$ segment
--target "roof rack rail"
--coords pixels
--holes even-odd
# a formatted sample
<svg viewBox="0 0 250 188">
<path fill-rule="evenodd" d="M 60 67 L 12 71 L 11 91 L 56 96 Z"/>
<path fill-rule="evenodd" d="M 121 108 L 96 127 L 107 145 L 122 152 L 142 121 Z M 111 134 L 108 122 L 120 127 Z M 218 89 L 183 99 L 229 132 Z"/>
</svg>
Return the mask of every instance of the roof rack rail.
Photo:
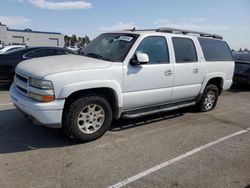
<svg viewBox="0 0 250 188">
<path fill-rule="evenodd" d="M 122 31 L 133 31 L 131 32 L 138 31 L 156 31 L 156 29 L 136 29 L 135 27 L 132 29 L 125 29 Z"/>
<path fill-rule="evenodd" d="M 156 32 L 160 32 L 173 33 L 180 33 L 184 35 L 191 34 L 196 34 L 201 36 L 202 37 L 211 37 L 217 39 L 221 39 L 222 41 L 223 37 L 222 36 L 214 34 L 207 33 L 194 31 L 179 29 L 171 28 L 167 27 L 164 27 L 156 29 Z"/>
</svg>

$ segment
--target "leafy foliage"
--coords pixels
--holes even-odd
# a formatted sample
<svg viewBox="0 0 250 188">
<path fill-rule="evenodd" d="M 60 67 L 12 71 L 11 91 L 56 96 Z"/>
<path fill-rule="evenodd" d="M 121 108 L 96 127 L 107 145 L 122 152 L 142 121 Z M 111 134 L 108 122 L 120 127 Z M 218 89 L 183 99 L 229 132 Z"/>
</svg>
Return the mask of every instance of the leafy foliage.
<svg viewBox="0 0 250 188">
<path fill-rule="evenodd" d="M 87 45 L 90 41 L 89 37 L 86 34 L 85 37 L 77 37 L 74 33 L 71 37 L 67 35 L 64 36 L 65 46 L 74 46 L 83 47 Z"/>
</svg>

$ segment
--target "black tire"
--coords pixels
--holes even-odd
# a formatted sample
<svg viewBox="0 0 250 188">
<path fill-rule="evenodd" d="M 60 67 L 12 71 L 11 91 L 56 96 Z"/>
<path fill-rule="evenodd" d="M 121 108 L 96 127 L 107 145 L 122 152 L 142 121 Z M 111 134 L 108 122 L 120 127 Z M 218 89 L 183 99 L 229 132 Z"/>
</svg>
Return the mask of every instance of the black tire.
<svg viewBox="0 0 250 188">
<path fill-rule="evenodd" d="M 199 111 L 201 112 L 205 112 L 212 111 L 216 106 L 218 99 L 219 94 L 219 90 L 217 86 L 212 84 L 207 86 L 206 87 L 202 95 L 201 99 L 197 105 Z M 210 103 L 208 101 L 209 99 L 208 95 L 210 94 L 214 94 L 213 102 Z M 207 104 L 209 103 L 209 105 Z"/>
<path fill-rule="evenodd" d="M 70 138 L 86 142 L 92 141 L 97 139 L 104 135 L 104 134 L 110 127 L 113 119 L 111 106 L 110 105 L 108 101 L 104 96 L 97 94 L 89 94 L 78 98 L 66 105 L 63 113 L 62 126 L 62 127 L 64 131 Z M 104 118 L 102 125 L 98 125 L 100 126 L 96 132 L 90 133 L 85 133 L 85 132 L 90 129 L 84 128 L 86 130 L 84 130 L 79 127 L 79 122 L 82 120 L 79 120 L 80 116 L 80 113 L 86 108 L 90 108 L 88 107 L 92 105 L 96 105 L 103 110 Z M 89 124 L 89 121 L 84 119 L 83 124 L 88 121 Z M 94 130 L 94 125 L 93 128 Z"/>
</svg>

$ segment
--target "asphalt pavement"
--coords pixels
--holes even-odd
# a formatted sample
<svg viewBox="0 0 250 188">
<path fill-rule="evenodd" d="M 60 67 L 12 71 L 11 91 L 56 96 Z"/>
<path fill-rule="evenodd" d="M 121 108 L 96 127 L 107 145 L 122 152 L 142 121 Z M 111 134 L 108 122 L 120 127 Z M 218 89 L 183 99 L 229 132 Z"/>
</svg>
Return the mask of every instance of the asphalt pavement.
<svg viewBox="0 0 250 188">
<path fill-rule="evenodd" d="M 234 86 L 231 90 L 224 93 L 219 99 L 218 106 L 214 111 L 206 113 L 198 113 L 192 108 L 130 120 L 119 120 L 114 122 L 110 130 L 100 139 L 87 143 L 77 143 L 69 139 L 62 131 L 34 125 L 14 108 L 10 100 L 7 85 L 1 85 L 0 90 L 0 187 L 49 187 L 53 188 L 60 187 L 167 187 L 209 187 L 225 188 L 229 187 L 250 188 L 250 90 L 242 86 Z"/>
</svg>

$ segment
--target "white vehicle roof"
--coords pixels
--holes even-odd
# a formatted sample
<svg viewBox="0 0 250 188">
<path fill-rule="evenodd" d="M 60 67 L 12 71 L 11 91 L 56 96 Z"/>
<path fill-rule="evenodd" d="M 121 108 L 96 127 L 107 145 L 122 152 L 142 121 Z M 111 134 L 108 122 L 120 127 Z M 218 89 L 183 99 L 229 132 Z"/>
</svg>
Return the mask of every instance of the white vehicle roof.
<svg viewBox="0 0 250 188">
<path fill-rule="evenodd" d="M 6 52 L 11 50 L 12 49 L 23 48 L 27 46 L 21 45 L 8 45 L 10 46 L 5 46 L 4 48 L 0 50 L 0 54 L 2 54 Z"/>
</svg>

